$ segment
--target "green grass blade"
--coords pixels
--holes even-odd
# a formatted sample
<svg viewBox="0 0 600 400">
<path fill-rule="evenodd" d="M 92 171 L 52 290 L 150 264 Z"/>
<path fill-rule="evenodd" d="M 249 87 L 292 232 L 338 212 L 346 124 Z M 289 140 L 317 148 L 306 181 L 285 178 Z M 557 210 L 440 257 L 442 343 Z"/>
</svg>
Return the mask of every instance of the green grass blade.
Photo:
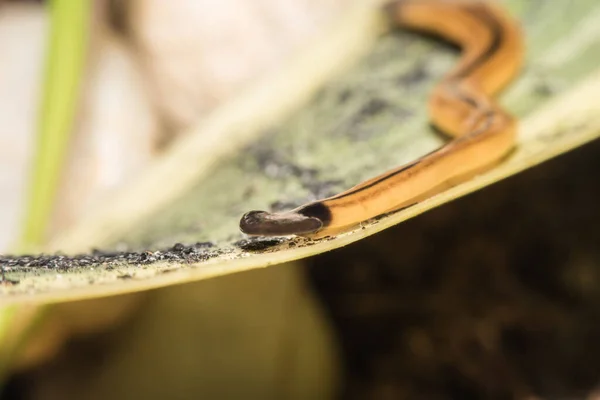
<svg viewBox="0 0 600 400">
<path fill-rule="evenodd" d="M 30 187 L 26 217 L 20 247 L 29 247 L 41 244 L 49 221 L 66 152 L 76 113 L 85 63 L 89 34 L 91 1 L 85 0 L 72 1 L 66 0 L 51 0 L 49 4 L 50 20 L 50 41 L 47 54 L 44 89 L 38 124 L 38 137 L 36 155 Z"/>
</svg>

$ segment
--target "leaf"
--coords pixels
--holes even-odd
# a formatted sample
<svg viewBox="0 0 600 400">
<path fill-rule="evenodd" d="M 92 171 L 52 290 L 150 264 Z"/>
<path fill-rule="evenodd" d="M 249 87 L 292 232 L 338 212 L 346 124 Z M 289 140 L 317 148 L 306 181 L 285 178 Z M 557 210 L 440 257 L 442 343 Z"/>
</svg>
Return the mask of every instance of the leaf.
<svg viewBox="0 0 600 400">
<path fill-rule="evenodd" d="M 74 257 L 48 256 L 37 258 L 5 257 L 2 262 L 9 267 L 7 276 L 20 283 L 2 288 L 4 302 L 36 301 L 50 302 L 136 291 L 278 264 L 347 245 L 432 208 L 521 171 L 600 136 L 600 75 L 595 61 L 600 33 L 600 6 L 591 0 L 574 3 L 566 11 L 548 2 L 511 0 L 505 2 L 522 19 L 528 42 L 527 68 L 500 100 L 522 120 L 517 150 L 508 160 L 492 170 L 410 208 L 366 223 L 359 229 L 332 238 L 315 241 L 296 238 L 247 240 L 236 229 L 240 215 L 247 210 L 287 207 L 342 190 L 391 167 L 411 160 L 439 146 L 443 140 L 428 128 L 425 104 L 430 89 L 456 63 L 457 53 L 440 42 L 407 32 L 388 34 L 374 41 L 384 25 L 377 10 L 360 6 L 350 11 L 343 22 L 277 76 L 272 76 L 217 111 L 172 148 L 145 176 L 114 198 L 112 202 L 48 247 L 73 253 L 100 246 L 106 250 Z M 369 47 L 369 52 L 352 67 L 347 65 Z M 286 115 L 307 100 L 311 100 L 291 116 Z"/>
</svg>

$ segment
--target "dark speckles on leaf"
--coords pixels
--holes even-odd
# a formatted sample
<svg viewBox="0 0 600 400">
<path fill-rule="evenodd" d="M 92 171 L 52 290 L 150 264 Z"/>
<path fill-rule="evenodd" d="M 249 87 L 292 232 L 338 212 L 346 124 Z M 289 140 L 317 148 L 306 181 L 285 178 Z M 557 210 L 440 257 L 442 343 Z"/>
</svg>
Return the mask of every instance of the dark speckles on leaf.
<svg viewBox="0 0 600 400">
<path fill-rule="evenodd" d="M 271 141 L 262 140 L 249 147 L 247 151 L 254 155 L 252 158 L 258 165 L 258 167 L 268 178 L 279 179 L 295 178 L 311 195 L 309 199 L 300 199 L 300 202 L 282 201 L 278 201 L 271 203 L 270 207 L 273 212 L 292 209 L 307 201 L 313 200 L 329 196 L 335 194 L 339 187 L 335 187 L 342 183 L 337 181 L 329 181 L 321 182 L 318 178 L 319 171 L 317 169 L 300 165 L 293 161 L 293 157 L 289 154 L 282 150 L 273 149 Z M 368 112 L 377 112 L 377 109 L 381 109 L 386 107 L 386 103 L 383 100 L 375 102 L 369 106 Z"/>
<path fill-rule="evenodd" d="M 346 88 L 341 91 L 340 92 L 338 95 L 338 102 L 341 104 L 345 103 L 352 95 L 352 91 L 351 90 Z"/>
<path fill-rule="evenodd" d="M 136 252 L 125 252 L 105 251 L 94 249 L 91 253 L 68 256 L 61 254 L 46 255 L 48 254 L 15 256 L 0 256 L 0 265 L 4 274 L 26 270 L 37 269 L 59 271 L 67 271 L 92 266 L 103 266 L 105 270 L 111 270 L 116 265 L 126 264 L 133 265 L 146 265 L 161 262 L 177 262 L 186 264 L 204 261 L 216 257 L 220 254 L 218 250 L 213 250 L 214 243 L 209 242 L 200 242 L 190 245 L 178 243 L 169 248 L 150 251 Z M 11 281 L 6 277 L 0 276 L 0 282 Z"/>
<path fill-rule="evenodd" d="M 252 159 L 258 164 L 258 168 L 267 176 L 271 178 L 286 178 L 292 176 L 301 179 L 311 179 L 315 177 L 318 171 L 313 168 L 308 168 L 294 163 L 286 152 L 274 149 L 269 141 L 260 141 L 248 147 L 247 152 L 252 154 Z"/>
<path fill-rule="evenodd" d="M 290 210 L 295 208 L 302 204 L 301 203 L 289 202 L 280 201 L 276 201 L 272 203 L 271 203 L 269 207 L 271 212 L 277 212 Z"/>
<path fill-rule="evenodd" d="M 284 166 L 280 167 L 279 171 L 285 175 L 291 175 L 299 178 L 300 179 L 313 179 L 318 172 L 316 169 L 303 167 L 297 165 L 292 163 L 289 163 Z"/>
<path fill-rule="evenodd" d="M 363 141 L 370 140 L 372 137 L 385 134 L 397 124 L 413 114 L 410 110 L 391 103 L 384 99 L 380 98 L 372 98 L 367 101 L 358 111 L 339 125 L 332 133 L 333 136 L 342 136 L 350 140 Z"/>
<path fill-rule="evenodd" d="M 546 98 L 556 94 L 558 91 L 558 89 L 550 84 L 549 82 L 543 81 L 542 82 L 538 82 L 534 87 L 534 91 L 536 95 Z"/>
<path fill-rule="evenodd" d="M 173 252 L 174 251 L 180 252 L 185 249 L 185 247 L 184 245 L 180 243 L 176 243 L 172 248 Z"/>
<path fill-rule="evenodd" d="M 244 239 L 234 243 L 234 245 L 240 248 L 245 251 L 262 251 L 281 244 L 287 240 L 283 238 L 270 238 L 254 237 L 250 237 L 252 238 Z"/>
<path fill-rule="evenodd" d="M 251 197 L 256 193 L 256 189 L 251 183 L 244 191 L 242 195 L 242 199 L 245 200 L 246 200 Z"/>
<path fill-rule="evenodd" d="M 340 191 L 340 188 L 343 183 L 341 180 L 328 180 L 326 181 L 319 181 L 305 182 L 304 187 L 308 189 L 314 197 L 312 200 L 322 199 L 334 195 Z"/>
<path fill-rule="evenodd" d="M 370 116 L 378 114 L 389 108 L 389 104 L 386 100 L 379 98 L 372 98 L 365 104 L 363 106 L 359 112 L 360 116 Z"/>
<path fill-rule="evenodd" d="M 547 98 L 559 94 L 564 87 L 561 83 L 561 81 L 554 78 L 545 68 L 538 66 L 526 66 L 524 70 L 533 75 L 533 79 L 532 90 L 535 95 L 543 98 Z"/>
<path fill-rule="evenodd" d="M 139 258 L 139 262 L 145 264 L 154 262 L 158 260 L 158 258 L 154 253 L 150 251 L 142 252 Z"/>
<path fill-rule="evenodd" d="M 399 89 L 413 87 L 419 84 L 428 79 L 430 75 L 429 75 L 425 65 L 422 61 L 410 70 L 397 77 L 396 82 L 399 87 Z"/>
</svg>

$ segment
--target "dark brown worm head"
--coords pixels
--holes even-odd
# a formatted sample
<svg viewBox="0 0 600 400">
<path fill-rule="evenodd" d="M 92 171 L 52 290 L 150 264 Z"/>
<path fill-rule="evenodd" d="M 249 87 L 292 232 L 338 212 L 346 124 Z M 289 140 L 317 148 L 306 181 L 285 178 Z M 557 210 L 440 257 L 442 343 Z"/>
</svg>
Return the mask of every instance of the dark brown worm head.
<svg viewBox="0 0 600 400">
<path fill-rule="evenodd" d="M 240 221 L 240 229 L 244 234 L 259 236 L 284 236 L 296 234 L 304 234 L 314 232 L 320 229 L 323 225 L 322 221 L 314 217 L 308 217 L 294 212 L 278 213 L 271 213 L 263 211 L 250 211 L 243 215 Z"/>
</svg>

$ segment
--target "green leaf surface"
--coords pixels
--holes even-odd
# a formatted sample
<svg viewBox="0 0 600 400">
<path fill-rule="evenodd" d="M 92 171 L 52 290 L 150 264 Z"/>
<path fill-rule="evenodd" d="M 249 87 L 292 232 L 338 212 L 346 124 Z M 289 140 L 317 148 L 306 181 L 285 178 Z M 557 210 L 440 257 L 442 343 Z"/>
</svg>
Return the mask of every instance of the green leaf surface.
<svg viewBox="0 0 600 400">
<path fill-rule="evenodd" d="M 425 105 L 430 90 L 457 61 L 458 52 L 442 43 L 410 32 L 383 33 L 385 26 L 376 8 L 355 7 L 327 34 L 276 75 L 267 77 L 241 96 L 222 107 L 192 130 L 137 182 L 122 191 L 114 200 L 50 245 L 49 249 L 75 253 L 101 247 L 104 251 L 78 257 L 11 258 L 7 277 L 18 283 L 1 288 L 4 302 L 33 301 L 57 301 L 141 290 L 278 264 L 347 245 L 423 212 L 537 164 L 600 136 L 600 73 L 597 62 L 600 46 L 600 4 L 592 0 L 574 2 L 566 9 L 544 0 L 505 0 L 506 6 L 522 20 L 527 39 L 527 67 L 501 98 L 501 102 L 521 120 L 517 151 L 504 163 L 482 175 L 405 210 L 365 223 L 361 228 L 335 237 L 316 241 L 295 238 L 246 240 L 236 227 L 242 213 L 252 209 L 288 208 L 341 190 L 430 151 L 444 142 L 429 128 Z"/>
</svg>

